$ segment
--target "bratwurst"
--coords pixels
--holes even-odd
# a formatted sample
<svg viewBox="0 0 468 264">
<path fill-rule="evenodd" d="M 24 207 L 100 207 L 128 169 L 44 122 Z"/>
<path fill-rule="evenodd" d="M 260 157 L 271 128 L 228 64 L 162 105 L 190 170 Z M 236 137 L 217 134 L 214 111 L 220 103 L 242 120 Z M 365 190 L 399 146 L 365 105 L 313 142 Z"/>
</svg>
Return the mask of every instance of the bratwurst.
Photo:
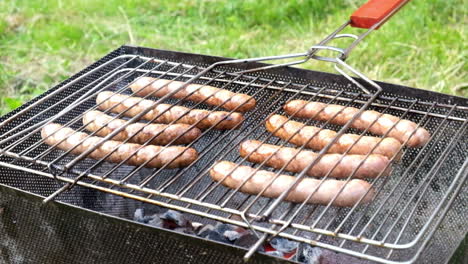
<svg viewBox="0 0 468 264">
<path fill-rule="evenodd" d="M 371 154 L 366 159 L 366 155 L 324 154 L 318 162 L 307 171 L 307 175 L 314 177 L 323 177 L 327 175 L 332 168 L 334 168 L 330 173 L 329 177 L 338 178 L 347 178 L 357 169 L 353 177 L 356 178 L 374 178 L 382 173 L 382 177 L 388 175 L 391 169 L 389 165 L 390 161 L 387 157 L 381 155 Z M 280 169 L 287 164 L 284 170 L 297 173 L 302 172 L 306 167 L 317 159 L 318 154 L 314 152 L 306 150 L 301 150 L 289 147 L 282 147 L 275 145 L 267 144 L 263 144 L 259 141 L 255 140 L 248 140 L 241 143 L 240 150 L 240 155 L 247 158 L 249 162 L 260 163 L 265 162 L 265 165 L 272 167 L 276 169 Z M 362 161 L 362 166 L 358 167 Z"/>
<path fill-rule="evenodd" d="M 302 123 L 294 121 L 288 121 L 287 117 L 280 115 L 272 115 L 267 119 L 266 124 L 267 130 L 276 136 L 288 141 L 293 144 L 300 146 L 307 144 L 306 147 L 315 150 L 321 150 L 330 143 L 337 135 L 336 131 L 321 128 L 313 126 L 306 126 Z M 383 155 L 391 159 L 395 156 L 395 159 L 399 159 L 401 146 L 400 142 L 393 138 L 382 138 L 366 136 L 362 136 L 354 134 L 343 134 L 331 147 L 328 151 L 330 153 L 344 153 L 354 144 L 347 154 L 354 154 L 367 155 L 376 146 L 372 153 Z"/>
<path fill-rule="evenodd" d="M 97 160 L 104 158 L 107 154 L 112 153 L 105 159 L 114 163 L 119 163 L 126 160 L 126 164 L 137 166 L 146 163 L 145 167 L 158 168 L 165 166 L 168 168 L 176 168 L 188 166 L 197 159 L 198 155 L 196 149 L 179 146 L 174 146 L 164 147 L 151 145 L 147 146 L 143 146 L 138 144 L 128 143 L 124 143 L 112 140 L 107 140 L 87 156 Z M 103 138 L 94 136 L 88 137 L 89 135 L 58 124 L 51 123 L 43 127 L 41 131 L 41 135 L 45 143 L 52 146 L 59 144 L 55 147 L 65 151 L 71 150 L 72 154 L 78 155 L 94 147 Z"/>
<path fill-rule="evenodd" d="M 133 117 L 151 107 L 151 110 L 144 115 L 142 119 L 158 123 L 172 123 L 187 124 L 191 125 L 195 124 L 199 129 L 206 129 L 214 126 L 215 129 L 223 130 L 237 128 L 243 122 L 244 118 L 242 114 L 236 112 L 232 113 L 221 111 L 210 111 L 199 109 L 191 109 L 181 106 L 175 106 L 168 104 L 160 104 L 154 105 L 154 101 L 144 99 L 115 93 L 108 91 L 99 93 L 96 99 L 99 109 L 104 110 L 109 110 L 115 113 L 124 113 L 125 116 Z"/>
<path fill-rule="evenodd" d="M 360 116 L 351 124 L 351 127 L 361 130 L 367 130 L 376 135 L 384 135 L 388 132 L 387 136 L 392 137 L 398 140 L 403 144 L 408 140 L 406 145 L 410 147 L 420 147 L 426 144 L 430 138 L 429 132 L 412 121 L 401 119 L 395 116 L 388 114 L 382 114 L 376 111 L 367 110 L 362 112 Z M 328 104 L 317 102 L 310 102 L 302 100 L 294 100 L 284 104 L 284 110 L 290 115 L 303 118 L 312 118 L 321 121 L 328 121 L 333 124 L 341 125 L 345 125 L 353 116 L 359 112 L 359 108 L 341 106 L 341 105 Z"/>
<path fill-rule="evenodd" d="M 173 144 L 184 144 L 192 142 L 200 136 L 201 132 L 198 128 L 185 124 L 175 124 L 171 125 L 161 124 L 132 123 L 128 125 L 111 139 L 121 141 L 129 139 L 129 142 L 143 144 L 150 140 L 149 144 L 160 145 L 165 145 L 174 140 Z M 104 137 L 116 130 L 125 125 L 127 121 L 120 119 L 116 119 L 99 111 L 90 111 L 83 115 L 83 124 L 88 131 L 96 132 L 96 135 Z"/>
<path fill-rule="evenodd" d="M 332 205 L 342 207 L 353 207 L 363 196 L 362 203 L 372 200 L 374 193 L 372 186 L 367 181 L 356 179 L 350 180 L 349 182 L 336 180 L 324 180 L 320 186 L 321 180 L 308 178 L 304 178 L 290 191 L 284 200 L 296 203 L 301 203 L 305 201 L 311 204 L 316 204 L 327 205 L 332 201 Z M 234 163 L 227 161 L 219 161 L 210 169 L 210 175 L 213 180 L 229 188 L 233 189 L 240 188 L 240 192 L 256 195 L 260 194 L 262 190 L 266 188 L 261 196 L 272 198 L 278 198 L 295 181 L 296 177 L 285 175 L 281 175 L 277 176 L 274 172 L 263 170 L 257 170 L 248 166 L 238 166 Z M 307 199 L 307 197 L 312 194 L 311 198 Z M 337 195 L 336 200 L 332 199 Z"/>
<path fill-rule="evenodd" d="M 196 84 L 186 84 L 185 82 L 163 79 L 159 79 L 148 77 L 141 77 L 129 86 L 133 92 L 140 96 L 145 96 L 149 95 L 158 97 L 162 97 L 170 93 L 178 91 L 170 97 L 179 99 L 188 100 L 196 102 L 203 102 L 209 105 L 218 106 L 231 111 L 245 112 L 255 108 L 256 102 L 254 98 L 246 94 L 232 92 L 228 90 L 217 88 L 212 86 Z"/>
</svg>

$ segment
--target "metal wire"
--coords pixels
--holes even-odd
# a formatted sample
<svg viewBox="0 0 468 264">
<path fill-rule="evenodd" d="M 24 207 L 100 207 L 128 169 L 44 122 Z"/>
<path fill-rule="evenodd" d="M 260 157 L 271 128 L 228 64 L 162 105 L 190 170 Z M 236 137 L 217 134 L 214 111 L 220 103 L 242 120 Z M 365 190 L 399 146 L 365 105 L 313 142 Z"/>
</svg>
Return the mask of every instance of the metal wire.
<svg viewBox="0 0 468 264">
<path fill-rule="evenodd" d="M 401 240 L 402 235 L 412 223 L 411 218 L 429 185 L 466 133 L 466 116 L 454 115 L 454 111 L 466 111 L 464 107 L 423 102 L 394 97 L 390 99 L 378 92 L 372 95 L 353 93 L 257 76 L 237 74 L 216 68 L 227 64 L 223 62 L 207 68 L 151 58 L 130 57 L 127 61 L 88 84 L 67 97 L 61 97 L 35 115 L 21 121 L 13 132 L 7 132 L 0 135 L 0 157 L 11 157 L 15 159 L 11 164 L 0 161 L 1 165 L 36 173 L 48 177 L 55 177 L 66 184 L 50 196 L 49 200 L 76 184 L 103 191 L 245 227 L 261 233 L 257 246 L 270 237 L 278 236 L 327 248 L 368 259 L 390 263 L 393 251 L 411 247 L 425 235 L 432 233 L 431 224 L 440 220 L 440 213 L 447 208 L 442 204 L 449 204 L 448 197 L 456 190 L 454 185 L 446 188 L 436 210 L 409 244 L 407 240 Z M 245 113 L 245 122 L 235 130 L 222 132 L 219 137 L 214 137 L 214 126 L 203 131 L 201 138 L 186 146 L 196 148 L 200 153 L 196 161 L 185 168 L 179 170 L 162 180 L 158 179 L 167 173 L 166 167 L 156 169 L 142 179 L 133 179 L 146 164 L 128 168 L 124 160 L 101 174 L 94 174 L 115 149 L 103 158 L 82 169 L 80 165 L 89 163 L 85 156 L 96 149 L 99 144 L 78 156 L 70 155 L 71 150 L 60 152 L 49 146 L 44 145 L 44 139 L 37 139 L 40 129 L 46 124 L 69 117 L 64 125 L 77 127 L 76 132 L 84 131 L 87 124 L 79 124 L 84 114 L 94 109 L 98 109 L 98 105 L 93 105 L 76 115 L 72 111 L 83 109 L 82 104 L 93 99 L 99 91 L 106 90 L 126 79 L 132 80 L 115 92 L 128 92 L 128 87 L 140 77 L 154 75 L 158 78 L 167 78 L 184 81 L 186 85 L 194 82 L 226 89 L 236 87 L 235 92 L 246 92 L 258 100 L 257 110 Z M 419 117 L 418 127 L 439 120 L 441 125 L 433 130 L 429 144 L 416 151 L 414 159 L 405 148 L 404 157 L 411 159 L 408 166 L 399 164 L 405 169 L 398 181 L 389 183 L 378 176 L 371 184 L 377 190 L 376 194 L 384 197 L 380 204 L 373 203 L 365 205 L 358 203 L 347 211 L 335 228 L 330 221 L 323 227 L 319 226 L 330 213 L 332 200 L 327 206 L 288 203 L 283 201 L 291 189 L 305 177 L 308 170 L 314 166 L 340 136 L 351 131 L 349 126 L 365 110 L 371 107 L 378 108 L 381 115 L 392 110 L 402 119 Z M 300 173 L 289 189 L 276 199 L 266 199 L 261 196 L 267 187 L 259 194 L 246 196 L 240 193 L 241 186 L 233 190 L 223 187 L 220 182 L 207 184 L 208 172 L 214 161 L 224 159 L 235 161 L 238 165 L 247 164 L 248 157 L 239 158 L 237 151 L 238 144 L 246 139 L 259 139 L 263 145 L 273 138 L 272 134 L 263 130 L 263 124 L 269 113 L 281 113 L 282 103 L 296 98 L 312 101 L 324 100 L 328 103 L 339 103 L 349 106 L 359 105 L 360 111 L 353 119 L 339 129 L 337 136 L 330 144 L 319 152 L 316 160 Z M 415 193 L 423 193 L 415 203 L 401 199 L 407 188 L 403 186 L 422 170 L 436 146 L 443 148 L 443 153 L 431 167 Z M 74 96 L 83 95 L 65 110 L 45 119 L 38 120 L 38 116 L 47 116 L 48 111 L 54 109 Z M 101 139 L 101 144 L 123 130 L 127 125 L 138 121 L 150 108 Z M 52 166 L 59 170 L 58 174 L 44 172 L 23 166 L 14 165 L 14 162 L 39 165 L 45 169 Z M 381 209 L 392 210 L 401 209 L 397 218 L 404 222 L 400 229 L 395 228 L 398 221 L 388 224 L 389 214 Z M 24 114 L 34 110 L 31 106 L 1 123 L 0 128 L 22 118 Z M 389 249 L 385 257 L 374 256 L 368 250 L 376 246 Z M 342 244 L 336 246 L 319 241 L 322 236 L 342 239 Z M 367 246 L 361 252 L 345 249 L 347 243 L 360 243 Z M 448 143 L 441 141 L 448 132 L 449 124 L 458 129 Z M 394 207 L 385 206 L 388 197 L 395 197 L 396 189 L 400 192 Z M 186 86 L 181 86 L 178 90 L 154 101 L 154 105 L 162 102 Z M 371 233 L 366 230 L 377 220 L 381 221 L 378 229 Z M 302 231 L 319 235 L 316 241 L 303 236 Z M 359 76 L 359 73 L 348 67 L 343 61 L 336 60 L 343 68 Z M 273 155 L 260 164 L 254 164 L 255 171 L 265 169 L 265 164 Z M 354 214 L 360 214 L 350 229 L 345 228 Z M 20 137 L 19 128 L 32 127 L 25 137 Z M 83 182 L 85 178 L 105 184 L 109 187 Z M 189 108 L 205 107 L 204 101 L 191 104 Z M 368 85 L 379 92 L 379 86 L 371 81 L 365 80 Z M 123 67 L 138 60 L 144 61 L 129 69 Z M 171 105 L 183 105 L 190 94 Z M 287 140 L 276 140 L 277 146 L 287 146 Z M 460 181 L 467 177 L 460 172 L 453 180 Z M 277 178 L 284 170 L 288 164 L 275 171 Z M 39 100 L 35 107 L 54 97 L 49 95 L 47 99 Z M 290 208 L 285 212 L 277 212 L 284 204 Z M 140 145 L 146 146 L 163 131 Z M 329 122 L 322 122 L 319 128 L 329 128 Z M 321 181 L 326 180 L 338 164 L 336 164 Z M 230 219 L 232 214 L 241 217 L 241 221 Z M 344 182 L 350 180 L 363 161 Z M 110 120 L 115 120 L 126 113 L 119 113 Z M 368 134 L 367 130 L 359 133 L 360 138 Z M 306 120 L 304 126 L 313 124 L 313 120 Z M 387 231 L 381 239 L 379 229 Z M 89 137 L 96 135 L 99 131 L 89 132 Z M 144 68 L 152 63 L 157 63 L 148 70 Z M 217 111 L 223 105 L 209 108 Z M 410 213 L 407 219 L 403 218 L 405 211 Z M 104 113 L 111 113 L 113 109 L 105 109 Z M 151 99 L 151 94 L 140 99 Z M 396 239 L 388 240 L 395 233 Z M 305 144 L 297 148 L 301 150 L 305 148 Z M 293 234 L 289 233 L 286 229 L 293 229 Z M 132 91 L 130 95 L 134 96 L 138 93 Z M 166 202 L 157 201 L 165 197 Z M 60 92 L 52 92 L 55 97 Z M 30 146 L 27 141 L 35 141 Z M 75 175 L 68 179 L 65 175 Z M 75 83 L 83 79 L 77 78 Z"/>
</svg>

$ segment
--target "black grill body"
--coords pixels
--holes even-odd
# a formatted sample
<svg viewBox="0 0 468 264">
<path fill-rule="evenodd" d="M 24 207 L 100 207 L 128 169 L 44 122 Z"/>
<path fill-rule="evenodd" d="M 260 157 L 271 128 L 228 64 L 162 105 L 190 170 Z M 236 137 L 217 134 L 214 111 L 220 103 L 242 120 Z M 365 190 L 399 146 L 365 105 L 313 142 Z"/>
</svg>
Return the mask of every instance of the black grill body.
<svg viewBox="0 0 468 264">
<path fill-rule="evenodd" d="M 0 260 L 7 263 L 194 263 L 240 263 L 246 249 L 239 248 L 157 228 L 147 226 L 130 221 L 136 208 L 146 208 L 151 211 L 152 206 L 134 200 L 78 186 L 57 196 L 54 202 L 42 205 L 42 197 L 48 196 L 62 186 L 60 182 L 31 173 L 1 167 L 0 174 Z M 430 263 L 434 259 L 444 261 L 451 257 L 467 232 L 466 221 L 463 217 L 467 202 L 466 195 L 458 195 L 438 228 L 433 235 L 418 261 Z M 128 46 L 122 46 L 74 76 L 0 119 L 4 120 L 55 90 L 117 56 L 131 54 L 157 58 L 178 62 L 188 62 L 192 65 L 206 66 L 219 61 L 228 59 L 224 58 Z M 284 81 L 307 82 L 318 84 L 328 84 L 334 87 L 352 90 L 343 76 L 293 68 L 278 68 L 261 74 L 266 77 L 273 75 L 281 77 Z M 386 83 L 378 82 L 384 90 L 383 96 L 392 96 L 411 99 L 417 98 L 423 101 L 468 106 L 468 99 Z M 273 263 L 285 261 L 259 253 L 251 259 L 251 263 Z M 246 69 L 260 66 L 263 64 L 252 63 L 235 66 Z M 62 92 L 65 97 L 74 91 L 74 85 Z M 467 193 L 468 184 L 464 181 L 460 194 Z M 454 157 L 454 161 L 459 168 L 463 160 Z M 11 158 L 1 157 L 3 162 L 14 162 Z M 3 129 L 17 125 L 14 120 Z M 203 218 L 196 217 L 196 221 L 203 222 Z M 403 256 L 402 259 L 410 259 L 411 255 Z M 98 72 L 96 76 L 90 75 L 90 80 L 99 76 Z"/>
<path fill-rule="evenodd" d="M 73 193 L 75 197 L 63 197 L 58 200 L 76 199 L 79 194 L 81 199 L 86 200 L 80 207 L 60 202 L 42 205 L 42 197 L 1 184 L 0 189 L 0 230 L 1 234 L 0 251 L 0 263 L 7 263 L 241 263 L 245 250 L 231 245 L 227 245 L 164 229 L 156 228 L 126 220 L 125 218 L 99 213 L 103 208 L 97 204 L 91 205 L 89 201 L 103 199 L 101 194 L 78 187 Z M 262 254 L 257 254 L 251 259 L 251 263 L 286 263 L 287 261 Z M 39 184 L 46 192 L 48 187 L 53 187 L 56 183 L 47 180 Z M 11 176 L 25 178 L 25 175 L 9 172 Z M 124 201 L 114 201 L 113 206 L 123 205 Z M 35 180 L 30 178 L 29 184 L 33 184 Z M 118 210 L 114 207 L 107 210 Z"/>
</svg>

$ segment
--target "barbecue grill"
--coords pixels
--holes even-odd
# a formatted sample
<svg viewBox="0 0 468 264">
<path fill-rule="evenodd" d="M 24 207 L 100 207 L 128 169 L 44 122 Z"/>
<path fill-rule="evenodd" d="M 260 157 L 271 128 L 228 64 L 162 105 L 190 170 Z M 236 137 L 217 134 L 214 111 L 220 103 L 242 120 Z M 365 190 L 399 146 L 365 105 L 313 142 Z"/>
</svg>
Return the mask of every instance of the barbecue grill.
<svg viewBox="0 0 468 264">
<path fill-rule="evenodd" d="M 0 179 L 2 196 L 0 200 L 1 229 L 6 238 L 0 244 L 0 253 L 6 260 L 77 261 L 102 260 L 118 262 L 133 261 L 178 260 L 238 262 L 243 257 L 253 262 L 281 261 L 255 252 L 275 236 L 367 260 L 385 263 L 422 262 L 443 262 L 451 256 L 467 232 L 466 216 L 468 161 L 467 143 L 468 99 L 370 80 L 344 62 L 351 49 L 381 23 L 373 24 L 369 31 L 360 36 L 340 33 L 348 26 L 349 22 L 305 53 L 254 59 L 240 60 L 130 46 L 122 46 L 77 74 L 0 119 Z M 277 198 L 266 198 L 260 195 L 250 195 L 225 187 L 209 178 L 209 169 L 217 160 L 227 160 L 280 174 L 297 175 L 297 183 L 306 173 L 292 174 L 283 169 L 274 170 L 262 164 L 254 164 L 239 156 L 238 147 L 246 138 L 283 146 L 292 146 L 263 129 L 265 121 L 271 113 L 285 114 L 281 107 L 292 98 L 355 107 L 361 110 L 373 110 L 411 120 L 431 133 L 430 141 L 421 148 L 403 148 L 401 160 L 392 159 L 393 172 L 390 176 L 369 180 L 376 191 L 375 199 L 369 204 L 359 203 L 350 208 L 285 202 L 286 193 Z M 187 145 L 199 151 L 197 161 L 181 169 L 157 168 L 153 169 L 86 158 L 87 153 L 73 155 L 45 144 L 40 134 L 41 127 L 53 121 L 84 132 L 83 114 L 96 108 L 96 94 L 102 90 L 134 95 L 128 86 L 143 76 L 214 86 L 251 95 L 258 101 L 255 110 L 244 114 L 246 120 L 234 130 L 205 129 L 200 138 Z M 144 207 L 151 209 L 153 205 L 185 213 L 192 221 L 204 224 L 222 222 L 246 228 L 257 240 L 247 248 L 222 245 L 202 239 L 130 222 L 137 208 Z M 311 58 L 333 63 L 340 75 L 280 66 L 288 66 L 304 62 Z M 301 120 L 306 124 L 339 131 L 337 137 L 345 133 L 354 133 L 363 136 L 372 134 L 350 128 L 351 121 L 344 126 L 310 120 Z M 174 99 L 169 95 L 161 98 L 146 96 L 145 99 L 193 108 L 221 110 L 206 104 Z M 350 38 L 355 41 L 346 49 L 333 48 L 326 44 L 338 38 Z M 273 65 L 259 62 L 287 58 L 301 58 L 296 61 Z M 338 58 L 318 56 L 324 49 L 339 52 Z M 28 234 L 34 234 L 45 241 L 31 241 Z M 138 117 L 128 119 L 127 124 L 137 121 Z M 41 247 L 28 251 L 33 243 Z M 45 198 L 41 207 L 38 196 Z M 104 138 L 110 139 L 115 133 Z"/>
</svg>

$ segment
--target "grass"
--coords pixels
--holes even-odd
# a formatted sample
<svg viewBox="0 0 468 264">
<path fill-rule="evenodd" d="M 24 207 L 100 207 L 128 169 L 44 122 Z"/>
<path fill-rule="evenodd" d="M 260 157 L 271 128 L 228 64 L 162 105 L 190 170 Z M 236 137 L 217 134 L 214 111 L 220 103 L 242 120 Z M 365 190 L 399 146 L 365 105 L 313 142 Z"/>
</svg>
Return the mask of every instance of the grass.
<svg viewBox="0 0 468 264">
<path fill-rule="evenodd" d="M 149 0 L 17 0 L 0 2 L 0 113 L 5 113 L 46 90 L 122 44 L 131 44 L 173 50 L 238 58 L 274 55 L 304 51 L 342 24 L 364 0 L 292 1 L 252 0 L 239 1 Z M 427 0 L 411 2 L 382 28 L 372 34 L 352 52 L 348 62 L 371 78 L 445 93 L 464 96 L 468 96 L 467 57 L 467 0 Z M 330 70 L 329 65 L 322 62 L 310 62 L 299 67 L 320 70 Z"/>
</svg>

